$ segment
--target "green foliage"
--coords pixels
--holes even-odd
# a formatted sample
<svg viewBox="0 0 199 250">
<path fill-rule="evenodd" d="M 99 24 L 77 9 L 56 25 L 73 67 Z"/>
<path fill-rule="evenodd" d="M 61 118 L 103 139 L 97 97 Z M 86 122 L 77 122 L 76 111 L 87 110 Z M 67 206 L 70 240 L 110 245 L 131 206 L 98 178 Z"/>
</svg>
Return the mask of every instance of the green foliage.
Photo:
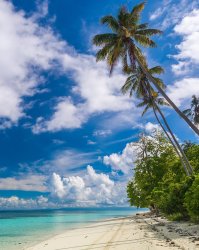
<svg viewBox="0 0 199 250">
<path fill-rule="evenodd" d="M 183 148 L 192 166 L 196 173 L 198 173 L 199 171 L 199 145 L 194 144 L 189 142 L 186 142 L 183 146 Z"/>
<path fill-rule="evenodd" d="M 151 136 L 147 136 L 143 135 L 137 143 L 138 150 L 137 151 L 137 159 L 135 163 L 135 170 L 133 179 L 127 184 L 127 193 L 129 201 L 132 206 L 152 208 L 165 214 L 169 219 L 173 220 L 190 219 L 194 221 L 199 221 L 199 165 L 199 145 L 188 143 L 184 144 L 184 150 L 192 164 L 194 168 L 194 175 L 187 177 L 181 165 L 181 163 L 173 148 L 161 132 L 156 132 Z"/>
<path fill-rule="evenodd" d="M 183 215 L 184 214 L 182 214 L 178 212 L 176 213 L 175 213 L 171 215 L 168 216 L 168 219 L 172 221 L 180 221 L 185 219 Z"/>
<path fill-rule="evenodd" d="M 190 217 L 193 221 L 199 222 L 199 174 L 197 174 L 191 186 L 188 191 L 187 191 L 185 195 L 185 199 L 184 204 L 188 211 L 188 213 Z"/>
</svg>

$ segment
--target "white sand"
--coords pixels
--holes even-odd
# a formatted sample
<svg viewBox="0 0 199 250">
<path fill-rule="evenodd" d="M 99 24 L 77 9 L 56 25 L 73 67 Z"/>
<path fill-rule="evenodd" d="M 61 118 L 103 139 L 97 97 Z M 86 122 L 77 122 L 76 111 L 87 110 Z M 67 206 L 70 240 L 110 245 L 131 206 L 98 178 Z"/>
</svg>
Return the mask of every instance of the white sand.
<svg viewBox="0 0 199 250">
<path fill-rule="evenodd" d="M 199 243 L 198 226 L 184 223 L 172 223 L 168 222 L 164 219 L 153 217 L 153 218 L 146 215 L 141 215 L 116 219 L 111 219 L 77 229 L 69 230 L 62 234 L 56 236 L 33 247 L 28 248 L 27 250 L 89 250 L 93 249 L 100 250 L 100 249 L 107 250 L 111 249 L 122 250 L 152 250 L 175 249 L 194 250 L 199 249 Z"/>
</svg>

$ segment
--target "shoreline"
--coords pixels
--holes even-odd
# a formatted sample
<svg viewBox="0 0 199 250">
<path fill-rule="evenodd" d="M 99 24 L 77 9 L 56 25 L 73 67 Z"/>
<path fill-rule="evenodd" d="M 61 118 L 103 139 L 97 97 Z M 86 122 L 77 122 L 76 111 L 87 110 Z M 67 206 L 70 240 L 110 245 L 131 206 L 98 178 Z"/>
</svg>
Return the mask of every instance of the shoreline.
<svg viewBox="0 0 199 250">
<path fill-rule="evenodd" d="M 135 215 L 122 217 L 105 219 L 96 223 L 90 223 L 88 225 L 73 229 L 69 229 L 62 233 L 52 237 L 31 247 L 25 248 L 25 250 L 56 250 L 60 249 L 64 250 L 71 249 L 77 250 L 90 249 L 111 249 L 126 250 L 130 249 L 147 250 L 179 249 L 188 250 L 195 250 L 199 249 L 199 225 L 196 225 L 189 222 L 170 222 L 164 218 L 154 216 L 149 213 L 140 213 Z"/>
</svg>

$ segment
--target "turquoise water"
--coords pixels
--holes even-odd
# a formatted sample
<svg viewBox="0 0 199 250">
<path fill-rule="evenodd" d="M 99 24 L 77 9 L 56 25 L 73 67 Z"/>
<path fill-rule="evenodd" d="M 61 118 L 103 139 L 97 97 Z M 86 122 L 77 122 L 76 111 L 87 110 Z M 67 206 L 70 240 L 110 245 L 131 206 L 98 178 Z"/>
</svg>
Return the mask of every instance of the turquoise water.
<svg viewBox="0 0 199 250">
<path fill-rule="evenodd" d="M 68 208 L 70 209 L 50 210 L 20 211 L 0 211 L 0 250 L 20 250 L 25 249 L 29 246 L 34 245 L 67 229 L 74 228 L 90 223 L 96 222 L 100 220 L 115 217 L 120 217 L 134 214 L 140 211 L 145 211 L 144 209 L 128 208 Z"/>
</svg>

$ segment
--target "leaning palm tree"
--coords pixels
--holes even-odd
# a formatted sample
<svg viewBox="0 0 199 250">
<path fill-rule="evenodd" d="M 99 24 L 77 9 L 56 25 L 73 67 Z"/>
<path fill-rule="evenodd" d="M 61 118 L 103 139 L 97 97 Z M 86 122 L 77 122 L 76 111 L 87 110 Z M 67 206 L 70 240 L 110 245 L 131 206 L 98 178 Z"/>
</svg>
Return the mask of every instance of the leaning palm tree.
<svg viewBox="0 0 199 250">
<path fill-rule="evenodd" d="M 199 136 L 199 131 L 197 127 L 190 121 L 186 115 L 182 112 L 178 108 L 167 95 L 163 89 L 159 86 L 150 73 L 147 69 L 147 65 L 146 60 L 139 46 L 146 47 L 156 47 L 156 43 L 151 39 L 151 36 L 163 33 L 157 29 L 153 29 L 149 28 L 147 23 L 140 24 L 140 17 L 141 13 L 145 6 L 145 3 L 140 3 L 131 10 L 133 11 L 128 11 L 125 7 L 121 7 L 117 17 L 111 16 L 112 15 L 106 16 L 101 19 L 101 23 L 107 25 L 111 29 L 110 33 L 101 34 L 97 35 L 93 38 L 93 44 L 101 47 L 96 56 L 97 61 L 106 60 L 110 68 L 110 75 L 114 68 L 120 59 L 122 60 L 123 70 L 125 73 L 130 66 L 131 70 L 134 71 L 138 65 L 142 70 L 145 74 L 148 79 L 155 87 L 158 91 L 165 99 L 174 109 L 188 124 Z"/>
<path fill-rule="evenodd" d="M 142 69 L 138 67 L 134 73 L 131 73 L 127 79 L 125 83 L 121 89 L 124 95 L 125 94 L 130 91 L 130 97 L 134 92 L 138 98 L 142 99 L 142 101 L 138 106 L 138 107 L 142 107 L 144 106 L 145 108 L 142 114 L 143 115 L 150 109 L 152 108 L 155 116 L 158 122 L 166 135 L 173 146 L 179 157 L 185 170 L 188 175 L 192 173 L 192 168 L 188 161 L 188 160 L 185 154 L 172 131 L 162 111 L 159 106 L 166 105 L 169 103 L 165 102 L 164 98 L 159 97 L 157 92 L 150 86 L 149 81 L 145 74 L 143 73 Z M 154 75 L 155 74 L 160 74 L 164 72 L 164 70 L 159 66 L 157 66 L 150 69 L 147 69 L 155 80 L 156 80 L 157 84 L 163 88 L 165 88 L 165 86 L 162 80 Z M 162 123 L 159 118 L 157 112 L 160 115 L 164 123 L 164 125 Z M 166 126 L 167 130 L 163 127 Z"/>
<path fill-rule="evenodd" d="M 191 175 L 192 173 L 192 167 L 191 167 L 185 154 L 177 140 L 171 130 L 159 106 L 162 105 L 168 105 L 168 103 L 162 98 L 158 97 L 157 91 L 155 95 L 155 93 L 152 94 L 152 97 L 147 97 L 143 98 L 143 101 L 136 106 L 141 107 L 145 107 L 143 112 L 142 115 L 142 116 L 150 109 L 152 109 L 156 119 L 173 147 L 180 159 L 182 165 L 187 175 Z M 158 112 L 160 114 L 163 119 L 164 123 L 166 126 L 168 130 L 168 133 L 158 116 Z"/>
<path fill-rule="evenodd" d="M 140 98 L 144 96 L 148 95 L 148 89 L 147 87 L 148 85 L 152 92 L 154 92 L 153 88 L 152 88 L 148 79 L 141 69 L 142 68 L 138 66 L 133 72 L 129 69 L 128 72 L 128 76 L 124 85 L 122 86 L 121 91 L 124 95 L 125 94 L 128 92 L 130 93 L 130 98 L 134 92 L 135 93 L 137 98 Z M 163 68 L 159 66 L 156 66 L 150 69 L 147 67 L 148 72 L 152 75 L 153 78 L 159 86 L 163 89 L 167 88 L 166 87 L 162 80 L 154 75 L 165 73 Z"/>
<path fill-rule="evenodd" d="M 190 117 L 190 118 L 196 126 L 199 126 L 199 97 L 196 97 L 194 94 L 192 97 L 191 106 L 190 108 L 183 111 L 183 112 L 186 116 Z"/>
</svg>

